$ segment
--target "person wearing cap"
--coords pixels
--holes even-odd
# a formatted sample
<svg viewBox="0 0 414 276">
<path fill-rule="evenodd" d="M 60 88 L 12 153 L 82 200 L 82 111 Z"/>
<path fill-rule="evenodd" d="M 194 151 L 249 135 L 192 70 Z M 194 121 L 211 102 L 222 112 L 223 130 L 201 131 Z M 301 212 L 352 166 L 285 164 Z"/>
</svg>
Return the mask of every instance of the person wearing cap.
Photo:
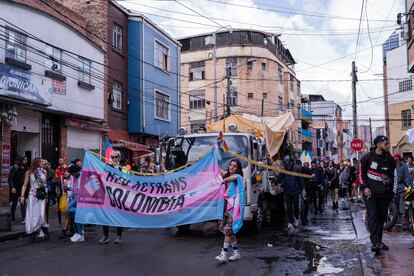
<svg viewBox="0 0 414 276">
<path fill-rule="evenodd" d="M 359 163 L 359 167 L 358 176 L 360 185 L 362 190 L 367 211 L 368 227 L 370 234 L 370 239 L 372 244 L 371 249 L 372 252 L 378 253 L 382 250 L 389 250 L 389 247 L 382 242 L 383 226 L 386 220 L 389 204 L 393 197 L 394 171 L 396 166 L 394 160 L 389 152 L 390 145 L 388 137 L 380 135 L 374 139 L 374 148 L 369 152 L 363 155 Z"/>
<path fill-rule="evenodd" d="M 299 197 L 301 193 L 306 193 L 304 189 L 304 183 L 303 178 L 296 176 L 286 174 L 282 174 L 281 179 L 282 184 L 283 182 L 283 188 L 285 199 L 287 216 L 288 220 L 288 229 L 292 229 L 299 226 Z M 302 168 L 299 166 L 294 164 L 294 162 L 288 155 L 284 159 L 284 169 L 291 172 L 300 173 L 302 172 Z"/>
<path fill-rule="evenodd" d="M 405 212 L 403 196 L 405 187 L 409 187 L 411 186 L 409 173 L 407 165 L 403 162 L 402 163 L 402 158 L 400 154 L 395 152 L 392 156 L 394 159 L 396 163 L 396 171 L 395 169 L 396 174 L 395 179 L 396 177 L 396 187 L 394 187 L 394 191 L 396 194 L 396 203 L 398 207 L 399 212 L 399 216 L 398 220 L 402 222 L 402 216 L 403 216 Z"/>
</svg>

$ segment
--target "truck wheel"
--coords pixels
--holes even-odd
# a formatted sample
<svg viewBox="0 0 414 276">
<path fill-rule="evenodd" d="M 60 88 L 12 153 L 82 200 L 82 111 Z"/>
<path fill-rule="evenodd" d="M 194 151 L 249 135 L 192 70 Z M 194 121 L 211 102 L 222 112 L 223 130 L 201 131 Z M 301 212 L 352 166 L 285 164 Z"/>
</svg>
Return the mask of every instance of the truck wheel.
<svg viewBox="0 0 414 276">
<path fill-rule="evenodd" d="M 177 226 L 179 232 L 182 233 L 186 233 L 190 232 L 190 230 L 191 224 L 186 224 L 188 225 L 183 225 Z"/>
</svg>

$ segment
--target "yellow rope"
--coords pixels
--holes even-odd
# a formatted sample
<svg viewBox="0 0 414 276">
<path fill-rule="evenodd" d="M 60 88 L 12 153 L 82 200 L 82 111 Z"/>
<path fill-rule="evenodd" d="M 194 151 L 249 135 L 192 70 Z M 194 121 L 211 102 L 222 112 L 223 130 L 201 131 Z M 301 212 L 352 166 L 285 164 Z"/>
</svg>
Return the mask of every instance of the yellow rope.
<svg viewBox="0 0 414 276">
<path fill-rule="evenodd" d="M 301 177 L 306 178 L 313 178 L 313 176 L 305 174 L 288 171 L 284 169 L 268 165 L 246 157 L 231 151 L 227 151 L 225 152 L 241 160 L 251 163 L 260 167 L 263 167 L 268 169 L 271 170 L 277 171 L 284 174 Z"/>
</svg>

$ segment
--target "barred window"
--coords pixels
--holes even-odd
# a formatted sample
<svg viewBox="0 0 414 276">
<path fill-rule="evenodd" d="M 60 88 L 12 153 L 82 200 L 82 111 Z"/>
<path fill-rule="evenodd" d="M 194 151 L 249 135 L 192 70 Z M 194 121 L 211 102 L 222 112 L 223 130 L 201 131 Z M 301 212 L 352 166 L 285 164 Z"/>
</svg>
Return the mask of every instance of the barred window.
<svg viewBox="0 0 414 276">
<path fill-rule="evenodd" d="M 412 79 L 408 79 L 410 80 L 404 80 L 399 82 L 399 92 L 403 92 L 412 90 Z"/>
<path fill-rule="evenodd" d="M 158 119 L 166 120 L 170 120 L 170 114 L 169 110 L 170 106 L 170 96 L 159 91 L 155 91 L 155 117 Z"/>
<path fill-rule="evenodd" d="M 197 91 L 192 91 L 189 98 L 190 100 L 190 109 L 204 109 L 206 104 L 205 96 L 205 92 L 204 90 L 201 90 Z"/>
<path fill-rule="evenodd" d="M 402 128 L 407 128 L 411 127 L 411 110 L 403 110 L 401 111 L 402 121 Z"/>
</svg>

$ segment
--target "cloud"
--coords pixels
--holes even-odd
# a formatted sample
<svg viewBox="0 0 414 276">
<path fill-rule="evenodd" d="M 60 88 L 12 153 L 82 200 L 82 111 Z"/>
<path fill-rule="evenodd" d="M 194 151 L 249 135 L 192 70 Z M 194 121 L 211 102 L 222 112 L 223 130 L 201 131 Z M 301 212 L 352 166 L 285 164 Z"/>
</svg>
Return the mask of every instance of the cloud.
<svg viewBox="0 0 414 276">
<path fill-rule="evenodd" d="M 145 14 L 174 37 L 178 38 L 202 33 L 211 32 L 222 26 L 230 25 L 234 28 L 249 28 L 276 33 L 282 33 L 281 39 L 297 61 L 296 68 L 298 80 L 302 80 L 302 93 L 322 93 L 326 99 L 334 100 L 344 108 L 344 118 L 349 119 L 352 113 L 350 92 L 351 88 L 351 82 L 307 82 L 307 80 L 323 80 L 350 79 L 351 63 L 354 59 L 354 55 L 321 66 L 309 67 L 327 62 L 355 52 L 359 20 L 339 20 L 334 18 L 318 17 L 302 14 L 321 14 L 333 17 L 343 17 L 359 19 L 362 0 L 291 0 L 276 4 L 272 1 L 263 1 L 257 2 L 250 0 L 241 1 L 231 0 L 216 0 L 227 4 L 220 4 L 213 1 L 202 1 L 188 0 L 179 2 L 208 17 L 217 19 L 209 20 L 173 1 L 128 0 L 118 2 L 129 9 L 199 23 L 196 24 Z M 400 0 L 368 0 L 367 9 L 372 42 L 374 45 L 382 44 L 397 26 L 394 22 L 374 21 L 387 19 L 394 20 L 398 12 L 404 11 L 404 3 Z M 360 80 L 366 79 L 383 78 L 376 74 L 382 74 L 382 46 L 374 47 L 371 55 L 371 44 L 368 36 L 366 20 L 361 23 L 361 32 L 359 50 L 365 49 L 356 55 L 356 63 L 359 71 L 358 76 Z M 357 88 L 357 101 L 362 101 L 383 95 L 382 81 L 368 82 L 361 81 Z M 361 123 L 367 122 L 369 114 L 378 119 L 384 117 L 382 98 L 372 102 L 361 103 L 358 108 Z M 296 10 L 299 14 L 293 14 L 271 11 L 269 9 L 292 12 Z M 238 7 L 231 4 L 253 7 L 249 8 Z M 383 122 L 375 122 L 374 126 L 383 124 Z M 259 7 L 269 10 L 260 10 Z"/>
</svg>

